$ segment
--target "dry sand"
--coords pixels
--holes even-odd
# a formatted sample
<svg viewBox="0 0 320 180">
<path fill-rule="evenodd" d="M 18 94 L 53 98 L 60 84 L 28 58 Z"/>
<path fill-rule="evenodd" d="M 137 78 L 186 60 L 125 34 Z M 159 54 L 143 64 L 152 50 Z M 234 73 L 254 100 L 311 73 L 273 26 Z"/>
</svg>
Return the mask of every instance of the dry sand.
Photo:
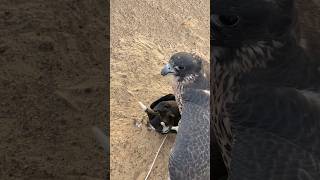
<svg viewBox="0 0 320 180">
<path fill-rule="evenodd" d="M 148 131 L 145 125 L 147 119 L 145 115 L 139 108 L 137 101 L 141 101 L 148 104 L 157 98 L 168 93 L 172 92 L 170 86 L 169 79 L 161 77 L 159 73 L 162 66 L 175 51 L 191 51 L 199 54 L 208 59 L 209 55 L 209 0 L 205 0 L 189 1 L 185 0 L 175 1 L 164 0 L 160 1 L 156 0 L 111 0 L 111 97 L 110 101 L 111 115 L 110 119 L 111 125 L 111 179 L 137 180 L 144 179 L 149 167 L 162 140 L 163 136 L 154 132 Z M 320 38 L 319 0 L 300 0 L 296 3 L 299 5 L 299 17 L 301 28 L 301 36 L 307 49 L 310 54 L 319 56 Z M 156 162 L 150 178 L 154 180 L 161 180 L 167 178 L 167 171 L 168 155 L 174 141 L 175 135 L 170 135 L 165 144 Z M 144 125 L 140 127 L 135 126 L 136 122 L 140 122 Z"/>
<path fill-rule="evenodd" d="M 53 180 L 102 180 L 105 174 L 103 162 L 103 150 L 97 146 L 91 130 L 92 125 L 99 125 L 103 127 L 106 110 L 105 106 L 106 78 L 105 65 L 107 60 L 105 31 L 106 27 L 107 3 L 103 0 L 90 1 L 86 0 L 30 0 L 26 1 L 20 0 L 2 0 L 0 4 L 0 121 L 0 180 L 7 180 L 25 179 L 30 180 L 42 180 L 46 179 Z"/>
<path fill-rule="evenodd" d="M 145 114 L 141 111 L 137 102 L 141 101 L 146 104 L 150 104 L 154 100 L 161 96 L 172 92 L 169 78 L 161 78 L 160 71 L 163 65 L 174 52 L 179 51 L 195 52 L 208 60 L 209 56 L 209 12 L 210 8 L 209 0 L 198 0 L 194 1 L 182 0 L 178 1 L 162 0 L 111 0 L 111 97 L 110 101 L 111 115 L 110 119 L 111 125 L 111 180 L 139 180 L 144 179 L 164 136 L 148 130 L 145 125 L 147 119 Z M 160 180 L 167 179 L 168 168 L 167 168 L 169 151 L 174 141 L 175 135 L 171 134 L 167 139 L 159 155 L 149 179 L 152 180 Z M 136 122 L 141 122 L 143 126 L 137 127 Z"/>
</svg>

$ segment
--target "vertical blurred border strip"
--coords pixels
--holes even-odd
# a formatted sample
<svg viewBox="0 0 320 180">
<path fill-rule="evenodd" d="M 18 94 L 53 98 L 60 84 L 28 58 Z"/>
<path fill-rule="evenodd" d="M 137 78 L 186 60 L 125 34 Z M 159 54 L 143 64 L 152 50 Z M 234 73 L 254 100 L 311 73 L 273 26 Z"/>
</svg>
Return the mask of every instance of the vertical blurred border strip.
<svg viewBox="0 0 320 180">
<path fill-rule="evenodd" d="M 105 175 L 104 179 L 108 180 L 109 179 L 110 179 L 110 133 L 110 71 L 111 73 L 110 66 L 110 18 L 110 0 L 100 0 L 107 2 L 101 4 L 106 4 L 106 15 L 105 20 L 106 18 L 106 24 L 105 28 L 106 28 L 105 34 L 106 44 L 106 51 L 107 59 L 103 62 L 106 62 L 106 66 L 105 64 L 106 69 L 105 73 L 106 83 L 106 87 L 105 91 L 106 93 L 105 102 L 106 100 L 105 107 L 106 111 L 105 116 L 105 131 L 107 135 L 108 141 L 107 140 L 108 146 L 105 155 Z"/>
<path fill-rule="evenodd" d="M 211 33 L 212 28 L 211 19 L 211 15 L 213 12 L 213 2 L 214 1 L 210 0 L 210 9 L 209 13 L 210 17 L 210 57 L 210 69 L 214 69 L 213 68 L 213 64 L 215 64 L 211 61 L 213 61 L 212 56 L 213 47 L 211 45 L 211 41 L 212 37 Z M 212 89 L 210 85 L 210 112 L 214 112 L 213 111 L 213 98 L 212 100 L 213 94 L 213 87 Z M 210 173 L 211 179 L 214 178 L 213 175 L 213 168 L 212 163 L 213 165 L 213 160 L 212 155 L 214 154 L 210 153 Z M 213 121 L 213 117 L 212 113 L 210 113 L 210 134 L 214 132 L 211 132 L 211 130 L 215 128 L 211 127 L 213 126 L 212 119 Z M 213 79 L 211 75 L 211 70 L 210 71 L 210 84 L 213 84 Z M 210 136 L 210 144 L 212 145 L 214 142 L 211 135 Z M 211 145 L 210 148 L 212 147 Z M 211 150 L 209 151 L 211 152 Z"/>
<path fill-rule="evenodd" d="M 95 138 L 97 145 L 103 148 L 103 158 L 102 160 L 104 165 L 104 169 L 103 180 L 110 180 L 110 0 L 95 0 L 99 5 L 103 6 L 102 8 L 104 11 L 101 18 L 105 24 L 104 27 L 103 34 L 99 35 L 104 41 L 104 46 L 101 48 L 104 54 L 103 58 L 101 59 L 104 70 L 102 79 L 104 84 L 103 89 L 103 97 L 101 97 L 103 100 L 103 106 L 99 108 L 103 108 L 103 118 L 99 118 L 95 119 L 95 124 L 92 128 L 92 136 Z M 103 124 L 103 127 L 99 126 L 99 125 Z"/>
</svg>

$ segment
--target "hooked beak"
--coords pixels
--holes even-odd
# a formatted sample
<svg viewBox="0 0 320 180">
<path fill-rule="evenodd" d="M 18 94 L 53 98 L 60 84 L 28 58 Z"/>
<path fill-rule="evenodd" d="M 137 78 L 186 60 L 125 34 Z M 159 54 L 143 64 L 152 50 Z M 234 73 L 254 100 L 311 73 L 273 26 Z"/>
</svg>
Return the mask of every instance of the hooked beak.
<svg viewBox="0 0 320 180">
<path fill-rule="evenodd" d="M 176 73 L 173 67 L 169 64 L 169 63 L 165 65 L 161 71 L 161 75 L 164 76 L 168 75 L 169 74 L 175 74 Z"/>
</svg>

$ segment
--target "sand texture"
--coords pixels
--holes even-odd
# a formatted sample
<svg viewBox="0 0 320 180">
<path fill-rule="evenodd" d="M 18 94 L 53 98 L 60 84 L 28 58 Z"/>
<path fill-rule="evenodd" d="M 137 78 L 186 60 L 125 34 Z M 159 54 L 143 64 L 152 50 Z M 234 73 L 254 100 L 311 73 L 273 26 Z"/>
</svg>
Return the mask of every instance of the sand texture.
<svg viewBox="0 0 320 180">
<path fill-rule="evenodd" d="M 35 180 L 60 180 L 64 179 L 73 180 L 94 180 L 103 179 L 105 172 L 103 166 L 103 150 L 97 146 L 91 130 L 92 125 L 103 127 L 106 110 L 105 106 L 106 102 L 104 98 L 107 84 L 105 66 L 107 61 L 106 48 L 106 2 L 102 0 L 89 1 L 85 0 L 30 0 L 26 1 L 20 0 L 2 0 L 0 4 L 0 104 L 0 180 L 18 180 L 22 179 Z"/>
<path fill-rule="evenodd" d="M 111 115 L 110 119 L 111 125 L 111 180 L 142 180 L 144 179 L 164 136 L 148 130 L 146 126 L 147 118 L 145 114 L 139 109 L 138 100 L 149 105 L 152 101 L 168 93 L 172 93 L 170 78 L 161 77 L 160 72 L 164 64 L 174 52 L 180 51 L 195 52 L 208 60 L 209 56 L 209 1 L 198 0 L 194 1 L 180 0 L 181 1 L 157 0 L 111 0 L 111 97 L 110 101 Z M 150 180 L 160 180 L 167 179 L 168 167 L 168 155 L 174 141 L 175 135 L 168 136 L 168 137 L 149 177 Z"/>
</svg>

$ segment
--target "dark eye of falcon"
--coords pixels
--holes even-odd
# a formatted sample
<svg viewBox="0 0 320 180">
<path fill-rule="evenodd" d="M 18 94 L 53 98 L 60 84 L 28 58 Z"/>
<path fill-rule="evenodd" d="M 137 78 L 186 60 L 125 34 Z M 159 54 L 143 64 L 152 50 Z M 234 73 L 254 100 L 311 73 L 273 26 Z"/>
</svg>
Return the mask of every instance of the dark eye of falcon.
<svg viewBox="0 0 320 180">
<path fill-rule="evenodd" d="M 175 68 L 177 71 L 185 69 L 185 67 L 183 66 L 176 66 Z"/>
<path fill-rule="evenodd" d="M 210 18 L 213 18 L 213 22 L 218 26 L 223 27 L 227 27 L 225 26 L 232 27 L 238 25 L 238 24 L 240 20 L 239 16 L 233 15 L 214 15 Z"/>
</svg>

